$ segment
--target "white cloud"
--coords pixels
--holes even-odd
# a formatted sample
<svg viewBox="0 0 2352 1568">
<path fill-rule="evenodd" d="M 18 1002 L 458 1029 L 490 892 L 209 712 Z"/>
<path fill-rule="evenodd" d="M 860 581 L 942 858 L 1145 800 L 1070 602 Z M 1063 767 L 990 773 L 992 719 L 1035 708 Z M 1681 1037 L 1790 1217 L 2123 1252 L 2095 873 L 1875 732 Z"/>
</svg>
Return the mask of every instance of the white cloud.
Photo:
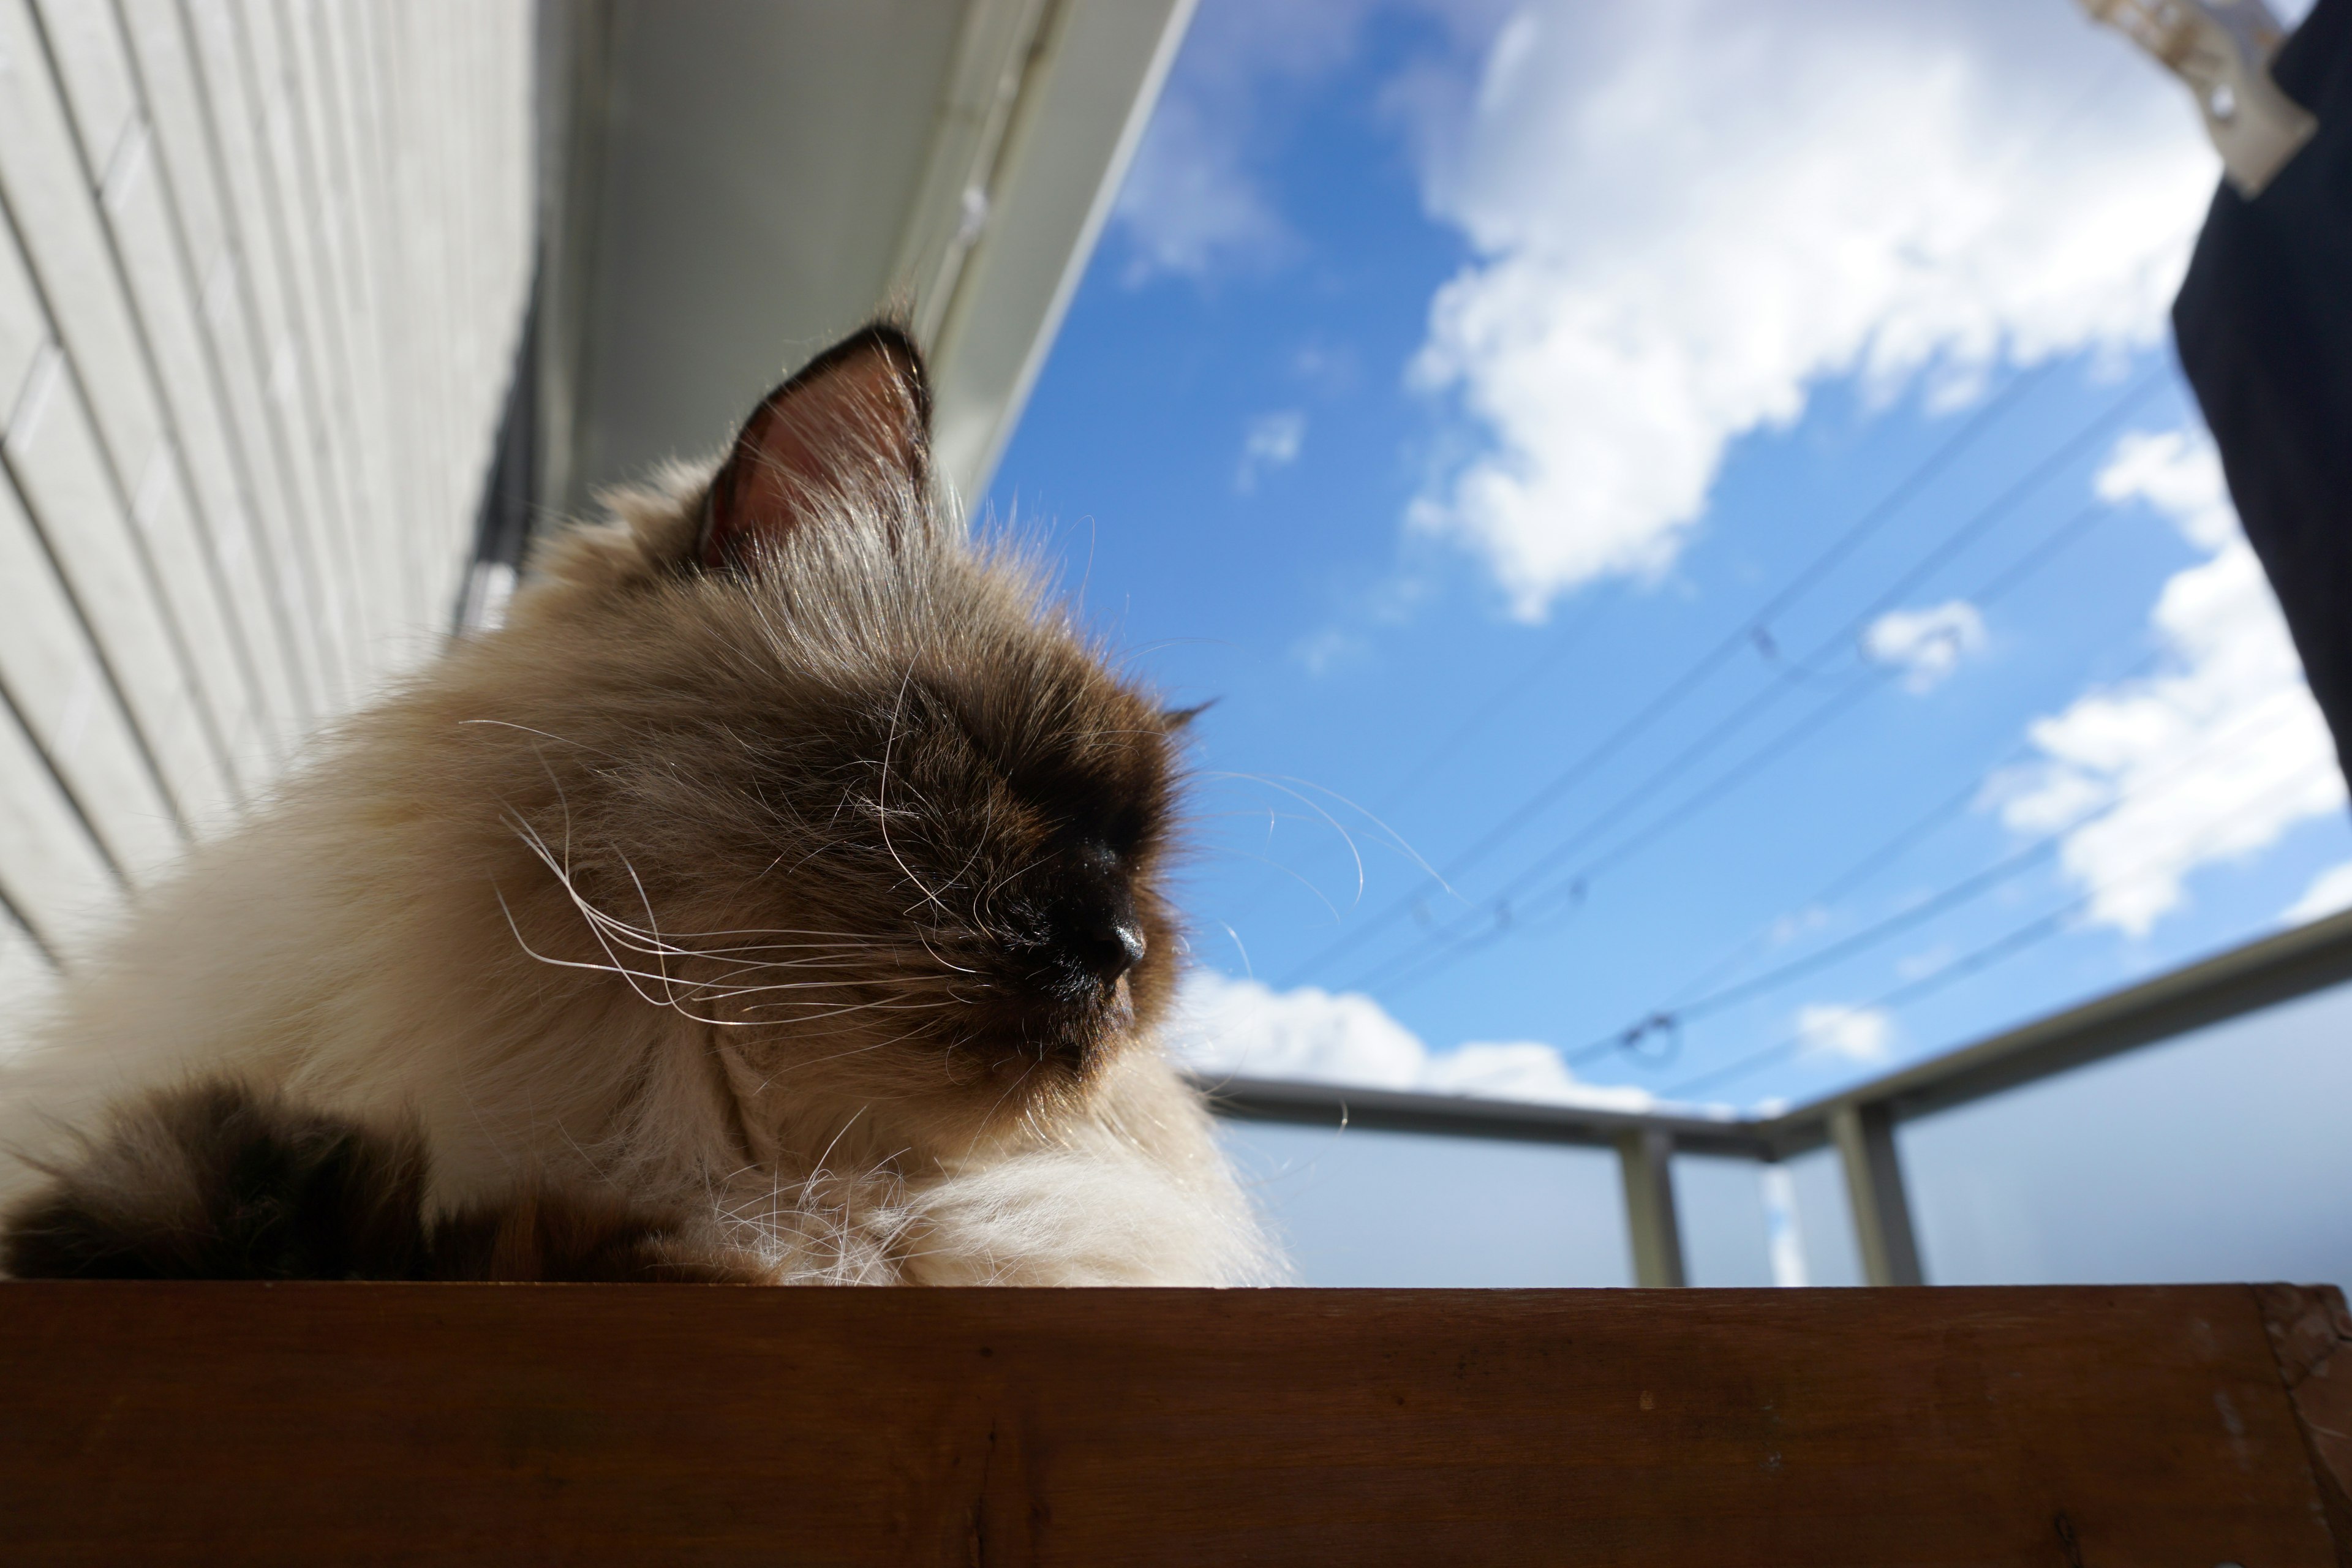
<svg viewBox="0 0 2352 1568">
<path fill-rule="evenodd" d="M 2301 666 L 2255 556 L 2238 531 L 2214 450 L 2200 434 L 2127 435 L 2096 479 L 2097 493 L 2119 504 L 2141 500 L 2165 514 L 2209 558 L 2173 575 L 2162 591 L 2150 618 L 2171 668 L 2155 676 L 2090 692 L 2029 730 L 2043 759 L 2000 783 L 1996 797 L 2004 822 L 2020 832 L 2052 833 L 2096 812 L 2064 837 L 2060 855 L 2064 872 L 2090 895 L 2089 918 L 2137 937 L 2186 900 L 2184 879 L 2200 865 L 2244 858 L 2270 845 L 2297 822 L 2344 807 L 2345 789 L 2326 727 L 2304 682 Z"/>
<path fill-rule="evenodd" d="M 1307 423 L 1306 415 L 1300 410 L 1281 410 L 1262 415 L 1252 421 L 1245 433 L 1234 481 L 1236 489 L 1245 494 L 1254 491 L 1263 472 L 1286 467 L 1296 461 L 1301 453 Z"/>
<path fill-rule="evenodd" d="M 1359 633 L 1334 627 L 1327 627 L 1304 637 L 1292 646 L 1292 655 L 1312 675 L 1319 678 L 1339 668 L 1354 663 L 1370 650 L 1369 641 Z"/>
<path fill-rule="evenodd" d="M 2347 861 L 2323 871 L 2316 876 L 2303 895 L 2279 916 L 2283 924 L 2298 925 L 2321 919 L 2352 907 L 2352 861 Z"/>
<path fill-rule="evenodd" d="M 1982 616 L 1972 604 L 1957 600 L 1926 609 L 1892 611 L 1877 618 L 1863 635 L 1864 654 L 1874 662 L 1904 669 L 1906 689 L 1915 693 L 1925 693 L 1945 679 L 1965 657 L 1981 649 L 1987 637 Z"/>
<path fill-rule="evenodd" d="M 1889 1053 L 1895 1032 L 1891 1016 L 1882 1010 L 1835 1004 L 1811 1004 L 1801 1008 L 1796 1019 L 1796 1029 L 1802 1041 L 1802 1055 L 1811 1058 L 1832 1057 L 1864 1064 L 1883 1061 Z"/>
<path fill-rule="evenodd" d="M 1128 247 L 1125 276 L 1130 285 L 1163 274 L 1202 279 L 1219 272 L 1265 267 L 1292 254 L 1298 242 L 1255 172 L 1279 139 L 1279 110 L 1307 84 L 1347 60 L 1372 0 L 1290 0 L 1279 5 L 1224 5 L 1202 8 L 1116 199 L 1114 221 Z"/>
<path fill-rule="evenodd" d="M 1131 247 L 1123 277 L 1132 286 L 1161 273 L 1200 278 L 1221 267 L 1269 261 L 1281 256 L 1294 241 L 1268 198 L 1242 169 L 1242 148 L 1217 115 L 1190 97 L 1172 94 L 1162 100 L 1122 184 L 1113 214 Z"/>
<path fill-rule="evenodd" d="M 1233 979 L 1210 970 L 1190 974 L 1170 1044 L 1181 1060 L 1198 1071 L 1588 1106 L 1630 1111 L 1653 1110 L 1655 1098 L 1639 1088 L 1589 1085 L 1578 1079 L 1552 1047 L 1535 1042 L 1473 1043 L 1435 1052 L 1369 996 L 1307 987 L 1280 993 L 1254 979 Z"/>
<path fill-rule="evenodd" d="M 1817 380 L 1858 373 L 1883 396 L 1927 376 L 1936 401 L 1965 401 L 1992 364 L 2154 345 L 2218 168 L 2185 97 L 2117 38 L 2049 0 L 1886 5 L 1854 0 L 1664 0 L 1635 6 L 1530 0 L 1494 37 L 1476 81 L 1452 91 L 1416 79 L 1398 93 L 1421 132 L 1429 211 L 1464 232 L 1475 255 L 1436 295 L 1412 379 L 1459 412 L 1479 437 L 1474 457 L 1435 476 L 1411 510 L 1415 528 L 1456 541 L 1486 560 L 1519 616 L 1538 618 L 1559 593 L 1604 574 L 1654 575 L 1671 564 L 1696 521 L 1730 440 L 1798 419 Z"/>
</svg>

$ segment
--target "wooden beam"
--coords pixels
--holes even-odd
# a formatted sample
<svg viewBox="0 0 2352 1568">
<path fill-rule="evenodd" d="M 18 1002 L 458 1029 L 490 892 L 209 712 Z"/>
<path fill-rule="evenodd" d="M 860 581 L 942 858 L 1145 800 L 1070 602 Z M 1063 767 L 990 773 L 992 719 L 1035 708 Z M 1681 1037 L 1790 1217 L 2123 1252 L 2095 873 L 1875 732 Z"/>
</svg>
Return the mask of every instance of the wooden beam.
<svg viewBox="0 0 2352 1568">
<path fill-rule="evenodd" d="M 2343 1561 L 2352 1565 L 2352 1321 L 2340 1290 L 2268 1285 L 2256 1288 L 2282 1377 L 2296 1412 L 2325 1511 Z"/>
<path fill-rule="evenodd" d="M 2352 1381 L 2305 1319 L 2344 1310 L 2333 1291 L 2271 1302 L 2252 1287 L 1800 1291 L 892 1291 L 732 1288 L 59 1283 L 0 1285 L 0 1510 L 10 1563 L 405 1562 L 1057 1563 L 1539 1563 L 1776 1565 L 2165 1563 L 2320 1568 L 2337 1563 L 2298 1387 Z"/>
</svg>

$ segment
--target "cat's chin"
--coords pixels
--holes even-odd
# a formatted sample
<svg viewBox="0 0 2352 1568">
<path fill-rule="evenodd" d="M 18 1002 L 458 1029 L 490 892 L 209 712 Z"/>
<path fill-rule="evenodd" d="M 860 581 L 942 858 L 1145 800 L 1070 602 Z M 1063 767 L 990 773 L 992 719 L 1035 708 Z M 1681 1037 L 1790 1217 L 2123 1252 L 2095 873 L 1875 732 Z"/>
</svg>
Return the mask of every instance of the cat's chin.
<svg viewBox="0 0 2352 1568">
<path fill-rule="evenodd" d="M 982 1066 L 972 1087 L 984 1089 L 1001 1104 L 1023 1114 L 1038 1100 L 1063 1098 L 1083 1091 L 1135 1037 L 1137 1019 L 1131 991 L 1123 978 L 1098 994 L 1079 999 L 1045 999 L 1000 1006 L 972 1022 L 979 1026 L 959 1054 Z"/>
</svg>

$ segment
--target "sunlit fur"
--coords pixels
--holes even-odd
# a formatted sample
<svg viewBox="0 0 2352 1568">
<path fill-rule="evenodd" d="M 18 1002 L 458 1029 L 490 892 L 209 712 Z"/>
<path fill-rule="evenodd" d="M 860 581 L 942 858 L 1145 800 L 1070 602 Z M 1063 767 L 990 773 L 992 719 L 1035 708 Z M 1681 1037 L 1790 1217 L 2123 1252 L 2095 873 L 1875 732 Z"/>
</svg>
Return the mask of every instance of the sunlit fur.
<svg viewBox="0 0 2352 1568">
<path fill-rule="evenodd" d="M 1121 679 L 1041 595 L 1034 572 L 1008 549 L 973 544 L 902 464 L 855 451 L 799 489 L 803 521 L 761 542 L 750 570 L 705 570 L 695 563 L 706 469 L 611 498 L 613 517 L 547 542 L 503 629 L 464 640 L 404 690 L 345 724 L 244 829 L 203 849 L 70 978 L 52 1016 L 6 1073 L 0 1142 L 53 1160 L 121 1093 L 217 1071 L 336 1114 L 422 1121 L 438 1208 L 491 1200 L 526 1181 L 580 1182 L 697 1216 L 705 1240 L 782 1282 L 1235 1283 L 1279 1272 L 1196 1101 L 1156 1047 L 1181 945 L 1162 894 L 1178 762 L 1159 703 Z M 1146 934 L 1146 955 L 1115 987 L 1043 997 L 1034 980 L 1040 921 L 1074 834 L 1113 846 Z M 0 1202 L 26 1190 L 31 1169 L 7 1159 Z"/>
</svg>

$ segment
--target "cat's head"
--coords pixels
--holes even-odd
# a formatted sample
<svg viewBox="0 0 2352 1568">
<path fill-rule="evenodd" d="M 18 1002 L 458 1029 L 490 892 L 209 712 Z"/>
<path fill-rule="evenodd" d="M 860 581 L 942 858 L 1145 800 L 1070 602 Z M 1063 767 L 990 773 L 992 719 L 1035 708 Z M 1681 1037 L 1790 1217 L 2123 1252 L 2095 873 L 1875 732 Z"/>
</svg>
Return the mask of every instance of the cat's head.
<svg viewBox="0 0 2352 1568">
<path fill-rule="evenodd" d="M 504 759 L 501 789 L 517 837 L 530 840 L 529 886 L 503 872 L 500 896 L 531 902 L 515 932 L 541 959 L 601 966 L 618 1003 L 703 1021 L 740 1081 L 794 1100 L 870 1106 L 885 1120 L 979 1131 L 1075 1101 L 1166 1007 L 1174 985 L 1176 930 L 1164 896 L 1180 724 L 1044 598 L 1034 565 L 1007 546 L 977 543 L 937 507 L 928 471 L 929 406 L 922 360 L 903 333 L 875 325 L 830 350 L 761 401 L 715 471 L 616 498 L 621 521 L 559 537 L 490 651 L 500 710 L 471 743 Z"/>
</svg>

